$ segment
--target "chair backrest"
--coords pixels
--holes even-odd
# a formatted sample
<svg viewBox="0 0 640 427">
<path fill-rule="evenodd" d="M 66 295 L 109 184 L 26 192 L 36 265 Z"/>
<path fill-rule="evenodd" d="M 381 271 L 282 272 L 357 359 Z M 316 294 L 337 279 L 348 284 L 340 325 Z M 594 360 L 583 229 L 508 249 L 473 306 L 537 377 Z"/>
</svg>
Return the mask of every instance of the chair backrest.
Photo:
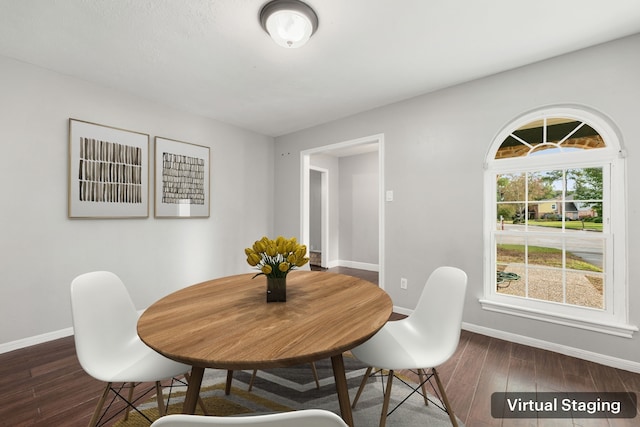
<svg viewBox="0 0 640 427">
<path fill-rule="evenodd" d="M 465 297 L 467 282 L 467 274 L 462 270 L 456 267 L 442 266 L 433 271 L 426 282 L 415 310 L 407 320 L 417 330 L 422 332 L 428 341 L 430 348 L 440 347 L 443 355 L 443 361 L 449 358 L 455 351 L 459 341 Z"/>
<path fill-rule="evenodd" d="M 346 427 L 348 426 L 337 414 L 324 410 L 312 409 L 273 414 L 249 416 L 227 417 L 207 416 L 191 415 L 168 415 L 160 418 L 153 423 L 151 427 L 183 427 L 206 426 L 227 427 L 250 426 L 273 427 Z"/>
<path fill-rule="evenodd" d="M 111 356 L 120 352 L 129 344 L 137 340 L 136 327 L 138 316 L 133 303 L 123 283 L 118 276 L 110 272 L 104 271 L 97 271 L 78 276 L 72 281 L 70 290 L 75 344 L 80 364 L 87 373 L 95 378 L 102 380 L 101 373 L 106 365 L 116 358 Z"/>
</svg>

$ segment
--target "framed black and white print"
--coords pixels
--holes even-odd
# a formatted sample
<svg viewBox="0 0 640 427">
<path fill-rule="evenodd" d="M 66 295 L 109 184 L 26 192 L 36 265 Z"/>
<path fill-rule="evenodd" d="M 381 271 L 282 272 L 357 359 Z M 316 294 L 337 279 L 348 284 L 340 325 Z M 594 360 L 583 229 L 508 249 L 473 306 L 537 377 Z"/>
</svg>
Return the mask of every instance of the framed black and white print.
<svg viewBox="0 0 640 427">
<path fill-rule="evenodd" d="M 68 216 L 72 218 L 147 218 L 149 214 L 149 135 L 141 133 L 69 118 L 69 171 Z"/>
<path fill-rule="evenodd" d="M 209 147 L 158 137 L 155 137 L 155 217 L 178 218 L 197 218 L 210 217 L 210 151 Z"/>
</svg>

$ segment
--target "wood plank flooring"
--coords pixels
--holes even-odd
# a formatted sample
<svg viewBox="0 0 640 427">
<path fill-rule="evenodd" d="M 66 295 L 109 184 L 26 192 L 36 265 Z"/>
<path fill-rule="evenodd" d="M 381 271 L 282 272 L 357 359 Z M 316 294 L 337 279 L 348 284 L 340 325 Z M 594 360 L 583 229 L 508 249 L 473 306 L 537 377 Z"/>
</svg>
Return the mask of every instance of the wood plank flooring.
<svg viewBox="0 0 640 427">
<path fill-rule="evenodd" d="M 457 351 L 439 370 L 456 415 L 469 427 L 504 426 L 544 426 L 619 427 L 640 425 L 640 418 L 611 420 L 531 419 L 495 419 L 490 416 L 490 396 L 495 391 L 622 391 L 640 393 L 640 375 L 547 351 L 463 331 Z M 0 426 L 14 427 L 25 426 L 87 426 L 104 384 L 88 376 L 81 368 L 77 359 L 72 336 L 0 355 Z M 341 268 L 339 272 L 356 275 L 377 283 L 377 273 Z M 392 316 L 392 320 L 405 317 L 399 314 Z M 401 416 L 401 410 L 392 416 Z"/>
</svg>

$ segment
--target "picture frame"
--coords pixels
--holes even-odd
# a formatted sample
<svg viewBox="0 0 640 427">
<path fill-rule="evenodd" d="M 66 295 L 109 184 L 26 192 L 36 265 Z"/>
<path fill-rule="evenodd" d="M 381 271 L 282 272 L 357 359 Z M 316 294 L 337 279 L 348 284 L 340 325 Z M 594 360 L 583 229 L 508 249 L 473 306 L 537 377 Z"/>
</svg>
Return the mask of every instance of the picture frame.
<svg viewBox="0 0 640 427">
<path fill-rule="evenodd" d="M 149 135 L 147 134 L 70 118 L 69 123 L 68 200 L 68 218 L 149 218 Z"/>
<path fill-rule="evenodd" d="M 210 214 L 210 147 L 203 146 L 156 136 L 155 141 L 155 218 L 208 218 Z"/>
</svg>

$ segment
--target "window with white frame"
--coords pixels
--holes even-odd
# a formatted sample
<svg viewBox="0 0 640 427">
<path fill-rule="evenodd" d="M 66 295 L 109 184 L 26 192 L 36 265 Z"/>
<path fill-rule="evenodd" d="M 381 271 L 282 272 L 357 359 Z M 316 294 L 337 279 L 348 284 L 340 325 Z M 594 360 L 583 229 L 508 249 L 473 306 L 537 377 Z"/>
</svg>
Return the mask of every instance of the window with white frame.
<svg viewBox="0 0 640 427">
<path fill-rule="evenodd" d="M 501 131 L 494 141 L 486 159 L 485 186 L 485 283 L 484 296 L 480 301 L 484 309 L 623 336 L 630 337 L 637 328 L 628 324 L 627 301 L 625 222 L 625 161 L 618 136 L 606 119 L 586 109 L 559 107 L 532 112 L 515 120 Z"/>
</svg>

